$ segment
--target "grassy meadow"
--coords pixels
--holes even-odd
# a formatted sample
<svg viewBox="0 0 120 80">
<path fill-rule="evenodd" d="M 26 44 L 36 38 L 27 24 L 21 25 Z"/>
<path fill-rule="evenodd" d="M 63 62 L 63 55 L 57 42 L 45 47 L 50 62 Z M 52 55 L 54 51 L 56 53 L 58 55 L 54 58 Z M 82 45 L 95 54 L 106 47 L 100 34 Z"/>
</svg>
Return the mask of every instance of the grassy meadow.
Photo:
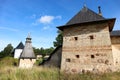
<svg viewBox="0 0 120 80">
<path fill-rule="evenodd" d="M 13 66 L 17 64 L 16 63 L 17 60 L 12 59 L 14 58 L 6 57 L 8 58 L 0 59 L 0 80 L 120 80 L 120 72 L 109 73 L 99 74 L 86 73 L 84 74 L 70 74 L 60 73 L 58 69 L 54 68 L 45 68 L 37 66 L 32 68 L 33 69 L 21 69 L 16 66 Z"/>
</svg>

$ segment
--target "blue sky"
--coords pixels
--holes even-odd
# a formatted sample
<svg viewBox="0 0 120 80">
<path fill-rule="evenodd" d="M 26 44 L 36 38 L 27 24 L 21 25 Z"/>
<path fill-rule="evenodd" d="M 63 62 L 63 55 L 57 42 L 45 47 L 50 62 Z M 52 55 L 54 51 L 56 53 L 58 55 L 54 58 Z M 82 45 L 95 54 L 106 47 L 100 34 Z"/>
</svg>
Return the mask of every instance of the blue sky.
<svg viewBox="0 0 120 80">
<path fill-rule="evenodd" d="M 57 26 L 63 25 L 69 21 L 76 13 L 80 11 L 84 4 L 86 4 L 87 7 L 96 12 L 98 12 L 98 6 L 101 6 L 103 16 L 106 18 L 117 18 L 114 28 L 114 30 L 120 30 L 120 26 L 119 28 L 120 22 L 120 0 L 0 0 L 0 50 L 2 50 L 6 45 L 10 43 L 15 47 L 20 43 L 18 42 L 22 41 L 24 44 L 25 42 L 25 38 L 27 37 L 28 33 L 31 33 L 32 41 L 32 45 L 35 47 L 39 48 L 41 47 L 48 48 L 53 46 L 53 41 L 55 41 L 55 37 L 57 36 Z"/>
</svg>

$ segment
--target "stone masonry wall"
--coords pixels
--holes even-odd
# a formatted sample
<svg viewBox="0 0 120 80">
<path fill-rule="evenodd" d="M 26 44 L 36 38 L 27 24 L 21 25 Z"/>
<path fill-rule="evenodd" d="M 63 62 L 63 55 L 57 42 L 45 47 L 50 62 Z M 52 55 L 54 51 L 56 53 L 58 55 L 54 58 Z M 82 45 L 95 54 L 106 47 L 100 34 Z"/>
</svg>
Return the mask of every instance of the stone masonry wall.
<svg viewBox="0 0 120 80">
<path fill-rule="evenodd" d="M 87 24 L 80 26 L 75 26 L 67 28 L 64 29 L 63 34 L 63 40 L 62 57 L 61 70 L 66 72 L 75 73 L 83 72 L 88 71 L 96 71 L 103 72 L 108 70 L 109 72 L 113 63 L 113 57 L 112 53 L 111 42 L 110 38 L 109 29 L 107 23 L 97 23 L 95 24 Z"/>
<path fill-rule="evenodd" d="M 112 37 L 111 38 L 112 46 L 112 50 L 114 62 L 115 67 L 116 71 L 120 71 L 120 37 L 114 37 L 116 36 Z"/>
<path fill-rule="evenodd" d="M 19 67 L 22 68 L 32 68 L 34 63 L 35 63 L 36 59 L 20 59 L 19 63 Z"/>
</svg>

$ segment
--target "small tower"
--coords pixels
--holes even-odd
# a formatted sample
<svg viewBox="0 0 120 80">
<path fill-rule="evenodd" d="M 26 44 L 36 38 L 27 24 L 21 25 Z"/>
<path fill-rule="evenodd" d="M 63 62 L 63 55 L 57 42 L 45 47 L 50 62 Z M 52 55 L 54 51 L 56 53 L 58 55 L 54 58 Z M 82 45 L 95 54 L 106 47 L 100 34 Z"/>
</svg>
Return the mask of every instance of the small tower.
<svg viewBox="0 0 120 80">
<path fill-rule="evenodd" d="M 20 56 L 24 48 L 24 46 L 22 42 L 21 41 L 15 49 L 14 54 L 14 58 L 20 58 Z"/>
<path fill-rule="evenodd" d="M 19 61 L 19 67 L 22 68 L 32 68 L 34 63 L 35 63 L 36 59 L 32 46 L 31 42 L 32 44 L 31 39 L 29 34 L 28 37 L 26 39 L 25 46 L 22 53 L 21 54 Z"/>
</svg>

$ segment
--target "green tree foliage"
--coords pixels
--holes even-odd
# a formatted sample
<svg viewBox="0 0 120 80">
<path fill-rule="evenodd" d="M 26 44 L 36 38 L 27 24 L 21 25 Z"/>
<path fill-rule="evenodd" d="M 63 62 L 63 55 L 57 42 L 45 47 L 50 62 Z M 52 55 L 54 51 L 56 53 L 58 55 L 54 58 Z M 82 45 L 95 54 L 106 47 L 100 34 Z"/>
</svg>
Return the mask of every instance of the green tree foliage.
<svg viewBox="0 0 120 80">
<path fill-rule="evenodd" d="M 57 34 L 58 32 L 58 34 L 56 38 L 56 41 L 53 42 L 54 46 L 54 47 L 58 47 L 58 46 L 62 45 L 63 41 L 63 36 L 62 31 L 58 30 Z"/>
<path fill-rule="evenodd" d="M 44 49 L 43 47 L 39 48 L 41 49 L 37 48 L 34 47 L 33 49 L 36 55 L 42 55 L 43 57 L 47 55 L 49 55 L 53 52 L 54 48 L 52 47 Z"/>
<path fill-rule="evenodd" d="M 0 52 L 0 57 L 13 56 L 12 50 L 13 52 L 13 46 L 10 44 L 8 44 L 4 49 L 4 50 Z"/>
</svg>

